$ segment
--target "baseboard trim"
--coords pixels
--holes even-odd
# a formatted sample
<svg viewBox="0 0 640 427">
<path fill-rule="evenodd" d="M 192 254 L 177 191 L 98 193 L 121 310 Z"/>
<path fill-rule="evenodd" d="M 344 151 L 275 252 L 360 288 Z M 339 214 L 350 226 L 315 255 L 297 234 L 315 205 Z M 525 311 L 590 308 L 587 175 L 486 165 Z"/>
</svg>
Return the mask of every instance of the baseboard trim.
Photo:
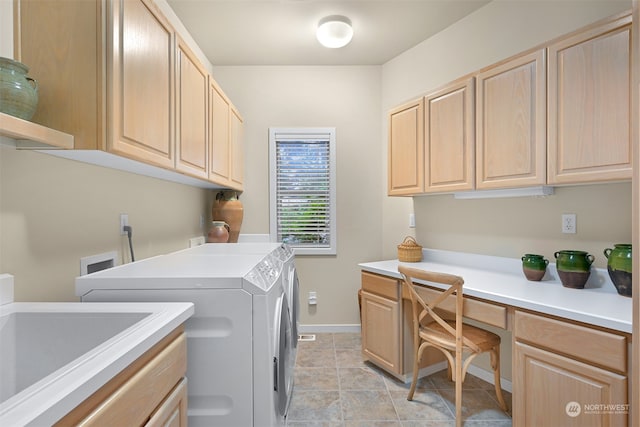
<svg viewBox="0 0 640 427">
<path fill-rule="evenodd" d="M 493 371 L 486 370 L 474 365 L 470 365 L 467 370 L 467 372 L 491 384 L 495 384 Z M 502 389 L 512 393 L 512 381 L 506 379 L 501 376 L 500 383 Z"/>
<path fill-rule="evenodd" d="M 314 324 L 312 325 L 299 325 L 299 332 L 302 333 L 361 333 L 361 328 L 360 324 Z"/>
</svg>

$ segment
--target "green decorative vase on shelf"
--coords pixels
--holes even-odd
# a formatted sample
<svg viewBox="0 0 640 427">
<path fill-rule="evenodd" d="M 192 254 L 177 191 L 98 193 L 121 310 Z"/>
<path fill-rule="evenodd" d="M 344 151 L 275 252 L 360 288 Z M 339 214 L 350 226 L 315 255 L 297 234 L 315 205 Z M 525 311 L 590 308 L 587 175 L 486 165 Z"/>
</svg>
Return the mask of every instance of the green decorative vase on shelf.
<svg viewBox="0 0 640 427">
<path fill-rule="evenodd" d="M 26 120 L 30 120 L 35 113 L 38 102 L 38 85 L 36 80 L 26 76 L 28 69 L 26 65 L 8 58 L 0 57 L 0 112 L 8 114 Z"/>
<path fill-rule="evenodd" d="M 590 275 L 591 265 L 595 258 L 591 255 L 584 251 L 572 250 L 562 250 L 554 253 L 556 260 L 556 266 L 562 285 L 569 288 L 583 289 Z"/>
<path fill-rule="evenodd" d="M 526 278 L 531 281 L 540 281 L 545 275 L 547 266 L 549 261 L 541 255 L 533 254 L 525 254 L 522 258 L 523 268 L 523 272 Z"/>
<path fill-rule="evenodd" d="M 613 249 L 609 248 L 605 249 L 603 252 L 605 256 L 608 260 L 607 267 L 609 275 L 616 289 L 619 294 L 628 297 L 632 296 L 632 244 L 615 244 Z"/>
</svg>

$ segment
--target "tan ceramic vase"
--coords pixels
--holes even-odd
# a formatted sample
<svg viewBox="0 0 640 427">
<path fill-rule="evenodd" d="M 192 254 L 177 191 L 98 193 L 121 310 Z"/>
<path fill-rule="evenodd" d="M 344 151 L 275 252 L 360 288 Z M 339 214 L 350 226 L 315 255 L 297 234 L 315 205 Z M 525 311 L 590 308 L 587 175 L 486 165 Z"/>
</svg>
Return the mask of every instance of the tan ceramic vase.
<svg viewBox="0 0 640 427">
<path fill-rule="evenodd" d="M 229 225 L 229 243 L 237 243 L 243 218 L 243 206 L 241 201 L 239 200 L 235 191 L 221 191 L 216 195 L 216 199 L 213 203 L 212 210 L 212 219 L 215 221 L 223 221 Z"/>
<path fill-rule="evenodd" d="M 208 233 L 207 242 L 210 243 L 227 243 L 229 239 L 229 225 L 222 221 L 212 221 L 212 225 Z"/>
</svg>

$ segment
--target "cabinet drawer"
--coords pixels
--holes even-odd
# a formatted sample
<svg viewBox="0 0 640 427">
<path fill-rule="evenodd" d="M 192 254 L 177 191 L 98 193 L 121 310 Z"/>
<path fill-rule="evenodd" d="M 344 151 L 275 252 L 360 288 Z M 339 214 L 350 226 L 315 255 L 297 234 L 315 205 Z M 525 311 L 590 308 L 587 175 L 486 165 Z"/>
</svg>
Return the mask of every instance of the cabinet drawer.
<svg viewBox="0 0 640 427">
<path fill-rule="evenodd" d="M 395 301 L 399 300 L 399 293 L 400 286 L 397 280 L 392 278 L 371 273 L 366 272 L 362 272 L 362 289 L 365 291 L 382 296 Z"/>
<path fill-rule="evenodd" d="M 186 373 L 187 356 L 186 339 L 183 327 L 179 327 L 127 367 L 77 407 L 55 424 L 55 426 L 109 426 L 142 425 L 171 391 Z"/>
<path fill-rule="evenodd" d="M 515 338 L 519 341 L 525 341 L 598 365 L 623 373 L 627 372 L 627 342 L 626 337 L 574 324 L 519 311 L 515 312 Z"/>
<path fill-rule="evenodd" d="M 507 311 L 506 307 L 464 297 L 463 316 L 472 319 L 489 324 L 503 329 L 507 329 Z M 417 286 L 417 293 L 427 301 L 432 300 L 440 295 L 443 291 L 424 286 Z M 450 295 L 446 300 L 441 303 L 438 307 L 446 311 L 455 312 L 455 295 Z M 407 290 L 403 288 L 402 293 L 403 298 L 409 299 L 410 297 Z"/>
</svg>

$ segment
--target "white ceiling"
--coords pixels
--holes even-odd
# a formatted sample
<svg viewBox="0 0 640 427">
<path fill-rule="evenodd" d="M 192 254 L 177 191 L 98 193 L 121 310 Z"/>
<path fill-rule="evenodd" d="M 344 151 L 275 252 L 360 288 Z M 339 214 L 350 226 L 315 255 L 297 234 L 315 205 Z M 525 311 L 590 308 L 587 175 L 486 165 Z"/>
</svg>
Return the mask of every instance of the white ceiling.
<svg viewBox="0 0 640 427">
<path fill-rule="evenodd" d="M 378 65 L 384 63 L 483 6 L 491 0 L 345 0 L 341 1 L 321 0 L 167 0 L 170 5 L 213 65 Z M 349 17 L 353 23 L 354 37 L 350 44 L 340 49 L 328 49 L 321 46 L 314 37 L 318 21 L 324 16 L 337 14 Z"/>
</svg>

